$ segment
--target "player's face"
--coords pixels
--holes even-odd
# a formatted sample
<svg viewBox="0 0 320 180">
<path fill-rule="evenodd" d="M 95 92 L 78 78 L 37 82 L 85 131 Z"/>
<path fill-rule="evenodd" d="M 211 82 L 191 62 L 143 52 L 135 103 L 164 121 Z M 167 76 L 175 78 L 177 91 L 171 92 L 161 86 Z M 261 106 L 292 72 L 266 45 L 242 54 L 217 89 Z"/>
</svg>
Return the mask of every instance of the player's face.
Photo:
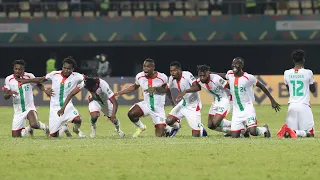
<svg viewBox="0 0 320 180">
<path fill-rule="evenodd" d="M 62 69 L 62 75 L 65 77 L 69 77 L 70 76 L 74 69 L 72 64 L 64 63 Z"/>
<path fill-rule="evenodd" d="M 235 74 L 241 71 L 243 67 L 243 62 L 239 59 L 234 59 L 231 66 L 232 69 L 234 74 Z"/>
<path fill-rule="evenodd" d="M 201 82 L 204 83 L 208 83 L 209 79 L 209 77 L 210 73 L 208 72 L 198 72 L 198 76 L 199 76 Z"/>
<path fill-rule="evenodd" d="M 154 63 L 145 61 L 143 65 L 143 70 L 145 74 L 146 77 L 149 77 L 153 75 L 155 66 L 154 67 Z"/>
<path fill-rule="evenodd" d="M 180 79 L 181 75 L 181 69 L 180 69 L 176 66 L 170 66 L 170 74 L 173 78 L 174 79 Z"/>
<path fill-rule="evenodd" d="M 15 64 L 13 69 L 14 75 L 16 78 L 21 78 L 24 73 L 24 66 L 19 64 Z"/>
</svg>

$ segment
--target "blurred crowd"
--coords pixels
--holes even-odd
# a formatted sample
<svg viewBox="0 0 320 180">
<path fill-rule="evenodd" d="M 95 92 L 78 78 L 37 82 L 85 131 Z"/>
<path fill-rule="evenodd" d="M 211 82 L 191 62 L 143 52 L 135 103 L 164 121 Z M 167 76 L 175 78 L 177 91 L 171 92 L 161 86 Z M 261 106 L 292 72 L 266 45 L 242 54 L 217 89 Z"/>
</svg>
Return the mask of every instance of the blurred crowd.
<svg viewBox="0 0 320 180">
<path fill-rule="evenodd" d="M 48 13 L 54 16 L 111 16 L 109 14 L 121 16 L 135 16 L 139 15 L 143 16 L 170 15 L 180 16 L 187 15 L 204 15 L 235 14 L 301 14 L 317 14 L 320 6 L 320 0 L 0 0 L 0 12 L 6 16 L 36 16 L 35 14 L 42 16 L 49 16 Z"/>
</svg>

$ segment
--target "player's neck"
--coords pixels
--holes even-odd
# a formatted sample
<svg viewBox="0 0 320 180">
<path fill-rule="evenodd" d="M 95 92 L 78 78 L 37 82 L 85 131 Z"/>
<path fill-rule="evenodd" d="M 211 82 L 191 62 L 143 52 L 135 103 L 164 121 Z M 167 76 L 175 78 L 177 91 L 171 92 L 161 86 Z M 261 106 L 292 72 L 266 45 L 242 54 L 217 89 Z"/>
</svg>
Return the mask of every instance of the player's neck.
<svg viewBox="0 0 320 180">
<path fill-rule="evenodd" d="M 155 71 L 148 77 L 147 78 L 153 79 L 157 77 L 157 71 Z"/>
<path fill-rule="evenodd" d="M 234 74 L 234 76 L 239 77 L 241 77 L 243 75 L 243 71 L 241 70 L 242 71 L 238 71 L 238 72 Z"/>
<path fill-rule="evenodd" d="M 295 69 L 302 69 L 303 67 L 303 65 L 299 64 L 295 64 L 294 70 Z"/>
</svg>

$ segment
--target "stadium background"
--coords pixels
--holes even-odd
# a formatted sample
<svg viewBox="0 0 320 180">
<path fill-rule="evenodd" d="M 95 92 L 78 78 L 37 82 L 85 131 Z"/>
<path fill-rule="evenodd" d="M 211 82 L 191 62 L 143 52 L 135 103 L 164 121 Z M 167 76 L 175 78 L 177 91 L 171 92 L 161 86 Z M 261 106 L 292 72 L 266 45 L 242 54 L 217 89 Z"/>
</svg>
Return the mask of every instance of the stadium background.
<svg viewBox="0 0 320 180">
<path fill-rule="evenodd" d="M 169 65 L 171 61 L 180 61 L 185 69 L 196 75 L 196 65 L 203 64 L 210 65 L 213 72 L 226 72 L 229 68 L 233 58 L 239 56 L 245 58 L 245 71 L 254 74 L 265 83 L 272 93 L 281 104 L 286 104 L 288 96 L 282 83 L 282 75 L 284 70 L 292 67 L 290 56 L 292 51 L 299 48 L 306 51 L 306 67 L 312 69 L 315 74 L 319 74 L 318 48 L 320 43 L 318 5 L 318 1 L 262 1 L 223 0 L 225 1 L 147 1 L 143 2 L 133 1 L 82 1 L 78 3 L 74 1 L 2 1 L 0 8 L 0 59 L 1 63 L 0 72 L 0 77 L 4 78 L 11 73 L 11 62 L 15 59 L 24 59 L 27 63 L 26 71 L 34 73 L 37 77 L 45 74 L 46 62 L 51 52 L 55 52 L 57 56 L 57 67 L 60 68 L 62 59 L 72 54 L 80 66 L 77 71 L 85 73 L 91 68 L 83 68 L 83 64 L 90 61 L 98 54 L 103 53 L 107 54 L 112 67 L 112 79 L 107 79 L 114 91 L 118 91 L 127 84 L 134 82 L 133 78 L 137 72 L 141 71 L 143 59 L 150 58 L 156 60 L 156 69 L 169 75 Z M 137 92 L 131 95 L 118 98 L 121 104 L 131 104 L 141 99 L 141 92 Z M 39 106 L 47 104 L 48 99 L 35 88 L 36 101 Z M 257 104 L 269 104 L 268 100 L 256 89 Z M 75 101 L 77 105 L 85 105 L 85 90 Z M 205 93 L 201 93 L 204 104 L 210 104 L 211 98 Z M 319 104 L 318 92 L 312 96 L 312 104 Z M 1 99 L 0 105 L 10 105 L 9 101 Z M 319 77 L 315 76 L 317 82 Z"/>
</svg>

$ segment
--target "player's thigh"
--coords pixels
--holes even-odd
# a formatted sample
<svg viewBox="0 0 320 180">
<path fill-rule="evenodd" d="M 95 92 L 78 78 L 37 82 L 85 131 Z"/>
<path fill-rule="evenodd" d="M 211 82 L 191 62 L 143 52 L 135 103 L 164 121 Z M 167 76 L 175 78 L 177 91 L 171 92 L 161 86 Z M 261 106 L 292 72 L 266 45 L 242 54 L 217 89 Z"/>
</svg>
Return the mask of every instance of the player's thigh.
<svg viewBox="0 0 320 180">
<path fill-rule="evenodd" d="M 129 110 L 128 114 L 129 116 L 140 117 L 149 115 L 150 111 L 151 111 L 148 107 L 145 101 L 141 101 L 137 103 L 132 106 Z"/>
<path fill-rule="evenodd" d="M 246 116 L 245 116 L 240 113 L 239 115 L 238 113 L 234 111 L 232 115 L 231 128 L 231 132 L 241 132 L 239 131 L 244 130 L 244 125 L 246 122 Z"/>
<path fill-rule="evenodd" d="M 63 116 L 60 117 L 57 115 L 58 109 L 52 109 L 50 110 L 49 121 L 49 127 L 50 135 L 52 135 L 58 131 L 59 131 L 59 130 L 64 122 L 65 122 L 67 121 L 62 118 Z"/>
<path fill-rule="evenodd" d="M 96 101 L 94 100 L 90 102 L 88 106 L 89 112 L 92 116 L 92 114 L 97 114 L 97 113 L 99 114 L 102 109 L 101 105 Z"/>
<path fill-rule="evenodd" d="M 248 106 L 247 104 L 244 110 L 245 112 L 244 111 L 246 119 L 246 124 L 248 128 L 257 126 L 257 120 L 256 113 L 255 109 L 253 105 L 249 104 Z"/>
<path fill-rule="evenodd" d="M 168 119 L 171 119 L 169 118 L 177 120 L 181 120 L 184 116 L 182 112 L 182 110 L 183 106 L 179 104 L 178 104 L 169 112 L 168 117 Z"/>
<path fill-rule="evenodd" d="M 151 116 L 151 120 L 152 119 L 155 126 L 162 125 L 166 125 L 166 122 L 165 113 L 164 109 L 162 110 L 159 111 L 159 110 L 156 112 L 150 112 L 149 115 Z"/>
<path fill-rule="evenodd" d="M 34 110 L 30 110 L 27 115 L 27 118 L 29 121 L 30 126 L 34 127 L 32 126 L 37 126 L 38 119 L 37 112 Z"/>
<path fill-rule="evenodd" d="M 299 122 L 298 124 L 299 118 L 298 120 L 299 116 L 298 115 L 300 110 L 298 105 L 297 107 L 295 103 L 291 103 L 290 105 L 289 103 L 288 110 L 286 118 L 286 123 L 289 128 L 296 130 L 299 128 Z"/>
<path fill-rule="evenodd" d="M 201 115 L 200 111 L 196 111 L 196 109 L 191 109 L 183 108 L 182 107 L 181 112 L 185 117 L 189 125 L 192 129 L 192 130 L 196 131 L 200 131 L 201 129 Z"/>
<path fill-rule="evenodd" d="M 230 110 L 230 104 L 229 100 L 225 99 L 221 99 L 221 101 L 216 103 L 215 104 L 216 108 L 215 109 L 215 114 L 217 114 L 224 117 L 227 116 Z"/>
<path fill-rule="evenodd" d="M 78 111 L 73 105 L 69 103 L 66 108 L 65 111 L 65 112 L 62 117 L 62 121 L 73 122 L 74 122 L 75 119 L 80 118 L 80 115 Z"/>
<path fill-rule="evenodd" d="M 312 108 L 307 105 L 303 104 L 301 104 L 300 110 L 301 110 L 298 116 L 299 116 L 300 121 L 299 119 L 298 129 L 296 130 L 300 130 L 311 131 L 314 127 L 314 119 L 313 114 L 311 109 Z"/>
<path fill-rule="evenodd" d="M 26 125 L 27 113 L 21 113 L 17 114 L 14 114 L 13 120 L 12 123 L 12 131 L 21 131 L 22 129 L 26 127 Z"/>
</svg>

